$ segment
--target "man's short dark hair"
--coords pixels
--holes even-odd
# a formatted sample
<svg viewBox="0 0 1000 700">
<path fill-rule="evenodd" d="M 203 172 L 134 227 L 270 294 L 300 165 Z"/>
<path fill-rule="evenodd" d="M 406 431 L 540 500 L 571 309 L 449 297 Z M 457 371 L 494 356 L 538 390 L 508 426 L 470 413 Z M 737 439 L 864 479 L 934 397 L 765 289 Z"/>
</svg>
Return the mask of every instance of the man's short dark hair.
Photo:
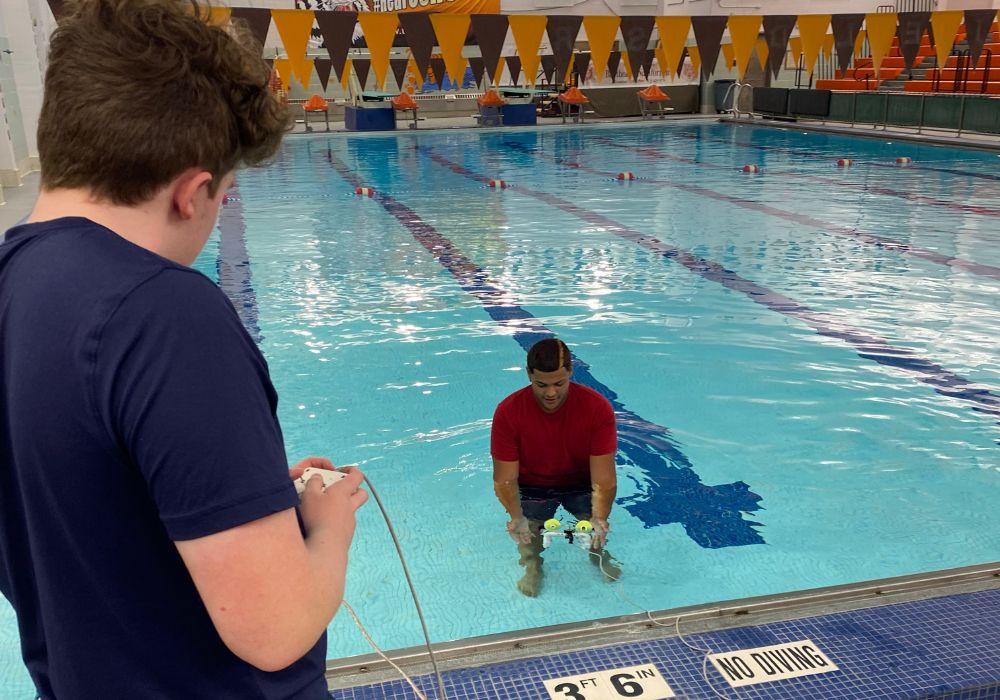
<svg viewBox="0 0 1000 700">
<path fill-rule="evenodd" d="M 571 371 L 572 365 L 572 357 L 569 349 L 564 342 L 556 338 L 548 338 L 535 343 L 530 349 L 527 356 L 527 368 L 529 373 L 534 371 L 551 372 L 557 371 L 561 367 Z"/>
</svg>

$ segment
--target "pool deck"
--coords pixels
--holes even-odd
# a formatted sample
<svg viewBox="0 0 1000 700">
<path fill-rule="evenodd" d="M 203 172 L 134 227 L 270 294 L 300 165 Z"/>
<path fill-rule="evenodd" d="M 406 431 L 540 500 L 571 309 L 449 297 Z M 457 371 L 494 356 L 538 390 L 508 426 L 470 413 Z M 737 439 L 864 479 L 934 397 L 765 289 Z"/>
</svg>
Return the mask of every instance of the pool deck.
<svg viewBox="0 0 1000 700">
<path fill-rule="evenodd" d="M 658 626 L 643 615 L 582 623 L 442 645 L 437 652 L 449 700 L 576 698 L 570 685 L 550 695 L 544 682 L 566 678 L 584 700 L 609 700 L 622 697 L 655 698 L 849 698 L 857 700 L 927 698 L 958 700 L 1000 697 L 1000 569 L 1000 563 L 921 575 L 653 613 Z M 329 663 L 328 678 L 334 700 L 383 700 L 417 697 L 403 680 L 374 656 Z M 429 698 L 437 698 L 436 683 L 421 648 L 392 653 L 396 661 L 410 674 Z M 606 680 L 615 668 L 632 675 L 617 677 L 653 686 L 658 674 L 673 694 L 649 686 L 641 696 L 615 692 Z M 761 649 L 782 644 L 819 651 L 823 656 L 808 666 L 785 655 Z M 705 660 L 706 651 L 724 655 L 718 666 Z"/>
</svg>

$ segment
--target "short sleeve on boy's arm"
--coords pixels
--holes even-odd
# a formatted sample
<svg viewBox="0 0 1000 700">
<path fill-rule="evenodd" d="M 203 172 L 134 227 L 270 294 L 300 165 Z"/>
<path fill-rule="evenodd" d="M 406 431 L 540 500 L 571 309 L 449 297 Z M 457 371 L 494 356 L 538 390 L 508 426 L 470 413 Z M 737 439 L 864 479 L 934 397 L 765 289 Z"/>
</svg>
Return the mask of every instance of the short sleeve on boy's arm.
<svg viewBox="0 0 1000 700">
<path fill-rule="evenodd" d="M 591 437 L 590 456 L 597 456 L 615 453 L 617 449 L 617 433 L 614 409 L 608 401 L 601 401 L 601 405 L 597 409 L 595 413 L 593 431 Z"/>
<path fill-rule="evenodd" d="M 506 402 L 500 404 L 495 411 L 491 431 L 491 456 L 495 459 L 506 462 L 513 462 L 519 460 L 517 437 L 509 417 L 510 407 Z"/>
<path fill-rule="evenodd" d="M 223 293 L 203 275 L 192 270 L 164 269 L 133 290 L 105 323 L 96 346 L 92 385 L 95 410 L 107 430 L 144 479 L 167 532 L 173 540 L 193 539 L 235 527 L 296 505 L 299 501 L 289 476 L 281 431 L 276 415 L 277 399 L 264 361 Z"/>
</svg>

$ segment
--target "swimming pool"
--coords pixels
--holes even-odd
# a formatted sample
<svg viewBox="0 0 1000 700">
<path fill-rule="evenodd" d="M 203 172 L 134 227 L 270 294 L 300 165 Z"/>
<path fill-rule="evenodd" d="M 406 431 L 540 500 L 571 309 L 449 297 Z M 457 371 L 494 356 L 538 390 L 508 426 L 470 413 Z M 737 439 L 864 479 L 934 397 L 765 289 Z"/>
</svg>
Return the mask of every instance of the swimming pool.
<svg viewBox="0 0 1000 700">
<path fill-rule="evenodd" d="M 546 554 L 545 587 L 539 599 L 523 598 L 513 586 L 521 572 L 490 482 L 489 426 L 497 401 L 525 384 L 523 346 L 554 332 L 578 354 L 577 378 L 611 397 L 620 416 L 619 493 L 609 548 L 622 563 L 627 597 L 655 609 L 900 575 L 999 560 L 1000 429 L 1000 158 L 990 153 L 704 122 L 290 139 L 272 167 L 243 173 L 197 266 L 227 291 L 270 362 L 290 462 L 313 453 L 362 466 L 380 491 L 400 534 L 435 642 L 638 611 L 613 593 L 579 549 L 557 545 Z M 373 503 L 360 514 L 346 595 L 383 649 L 420 644 L 419 626 L 386 528 Z M 31 696 L 17 659 L 16 631 L 6 606 L 0 614 L 1 685 Z M 348 617 L 339 614 L 330 629 L 330 658 L 370 651 Z M 353 195 L 360 184 L 377 190 L 373 199 Z M 489 189 L 488 178 L 503 178 L 511 188 Z M 641 178 L 629 183 L 614 178 L 626 170 Z M 855 160 L 853 168 L 835 167 L 841 156 Z M 762 168 L 758 175 L 739 172 L 748 163 Z"/>
</svg>

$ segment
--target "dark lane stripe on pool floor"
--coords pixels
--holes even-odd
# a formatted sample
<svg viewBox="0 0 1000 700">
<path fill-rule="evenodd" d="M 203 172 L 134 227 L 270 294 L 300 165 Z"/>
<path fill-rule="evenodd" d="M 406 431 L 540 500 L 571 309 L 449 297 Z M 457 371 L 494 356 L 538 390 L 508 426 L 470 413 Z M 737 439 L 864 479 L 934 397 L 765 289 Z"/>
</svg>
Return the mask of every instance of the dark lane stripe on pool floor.
<svg viewBox="0 0 1000 700">
<path fill-rule="evenodd" d="M 942 395 L 970 402 L 972 410 L 1000 417 L 1000 397 L 935 363 L 916 355 L 907 348 L 894 346 L 887 340 L 841 323 L 834 318 L 740 276 L 720 264 L 664 242 L 652 236 L 629 228 L 603 215 L 579 206 L 554 195 L 519 185 L 508 185 L 508 190 L 535 198 L 671 260 L 676 261 L 694 273 L 744 295 L 750 300 L 771 310 L 802 321 L 821 335 L 846 342 L 853 346 L 860 357 L 907 372 Z M 479 182 L 489 183 L 487 178 L 424 147 L 422 151 L 434 161 L 460 175 Z M 604 175 L 601 171 L 594 171 L 578 164 L 565 163 L 555 158 L 559 165 Z"/>
<path fill-rule="evenodd" d="M 586 362 L 574 355 L 574 380 L 595 390 L 609 399 L 615 410 L 619 434 L 619 449 L 645 476 L 645 482 L 636 481 L 640 493 L 617 501 L 648 528 L 676 522 L 682 524 L 689 537 L 702 547 L 713 548 L 765 543 L 756 528 L 762 524 L 742 519 L 744 514 L 758 510 L 760 498 L 743 481 L 715 486 L 705 486 L 666 428 L 645 419 L 624 406 L 614 391 L 593 377 Z M 446 237 L 407 206 L 384 192 L 376 191 L 373 198 L 453 276 L 463 290 L 476 298 L 490 317 L 500 325 L 514 330 L 514 339 L 526 352 L 536 341 L 556 335 L 526 309 L 507 301 L 511 295 L 491 280 L 488 272 L 472 261 Z M 326 157 L 335 170 L 353 187 L 360 187 L 365 183 L 330 149 Z"/>
<path fill-rule="evenodd" d="M 826 161 L 836 157 L 828 153 L 808 148 L 785 146 L 770 146 L 750 143 L 746 141 L 692 133 L 685 131 L 678 130 L 673 134 L 679 137 L 691 140 L 705 140 L 768 152 L 781 152 L 796 155 L 809 156 Z M 906 169 L 911 170 L 937 172 L 965 177 L 995 181 L 1000 181 L 1000 175 L 973 172 L 950 168 L 937 167 L 918 163 L 909 163 Z M 899 165 L 874 161 L 867 161 L 857 160 L 856 162 L 867 166 L 897 170 Z"/>
<path fill-rule="evenodd" d="M 882 249 L 919 258 L 989 278 L 1000 280 L 1000 268 L 946 255 L 897 240 L 826 222 L 807 215 L 790 212 L 738 196 L 723 193 L 696 185 L 668 180 L 649 178 L 643 178 L 632 182 L 652 184 L 661 187 L 668 187 L 724 202 L 810 227 L 825 233 L 855 239 Z M 641 154 L 658 158 L 669 157 L 657 149 L 626 147 Z M 616 173 L 591 169 L 577 163 L 568 166 L 613 179 Z M 507 144 L 513 148 L 527 152 L 533 150 L 517 144 Z M 565 166 L 572 161 L 558 163 Z"/>
<path fill-rule="evenodd" d="M 259 326 L 259 311 L 255 292 L 252 283 L 252 273 L 246 243 L 246 227 L 238 187 L 234 184 L 219 215 L 220 242 L 216 265 L 218 276 L 218 285 L 229 298 L 244 326 L 258 346 L 263 339 Z"/>
<path fill-rule="evenodd" d="M 965 204 L 923 195 L 905 192 L 878 185 L 844 182 L 833 177 L 819 175 L 798 171 L 782 170 L 768 167 L 761 171 L 769 177 L 780 176 L 800 181 L 805 180 L 830 185 L 863 193 L 870 193 L 898 198 L 918 204 L 922 204 L 970 214 L 994 217 L 1000 217 L 1000 209 L 984 206 Z M 686 157 L 666 152 L 658 148 L 636 146 L 618 142 L 610 138 L 598 137 L 593 140 L 615 148 L 632 151 L 656 160 L 669 160 L 708 169 L 720 170 L 732 173 L 740 171 L 738 166 L 707 162 L 699 159 Z"/>
</svg>

